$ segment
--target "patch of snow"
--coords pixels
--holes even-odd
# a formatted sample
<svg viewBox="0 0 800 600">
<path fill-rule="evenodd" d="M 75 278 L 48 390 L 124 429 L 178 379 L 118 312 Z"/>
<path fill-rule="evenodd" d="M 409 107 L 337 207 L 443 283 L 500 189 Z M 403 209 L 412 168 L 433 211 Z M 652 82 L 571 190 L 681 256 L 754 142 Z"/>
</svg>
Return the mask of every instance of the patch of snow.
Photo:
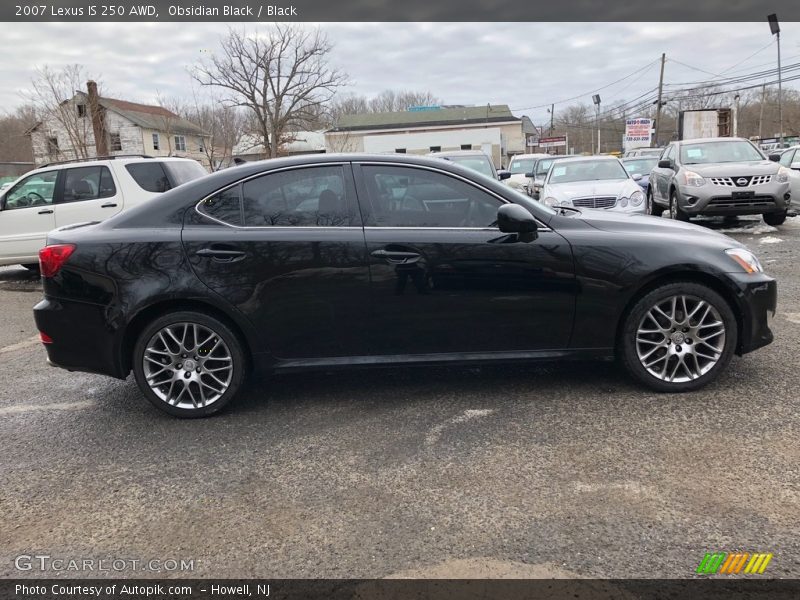
<svg viewBox="0 0 800 600">
<path fill-rule="evenodd" d="M 760 239 L 760 244 L 769 244 L 780 243 L 784 241 L 783 239 L 777 237 L 771 236 L 767 236 L 765 237 Z"/>
</svg>

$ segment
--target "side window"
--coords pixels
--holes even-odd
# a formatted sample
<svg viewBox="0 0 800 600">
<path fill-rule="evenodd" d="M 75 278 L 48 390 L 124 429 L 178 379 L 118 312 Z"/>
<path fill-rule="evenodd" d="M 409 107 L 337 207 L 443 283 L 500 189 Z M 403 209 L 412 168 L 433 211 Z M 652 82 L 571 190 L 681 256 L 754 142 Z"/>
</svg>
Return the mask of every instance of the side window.
<svg viewBox="0 0 800 600">
<path fill-rule="evenodd" d="M 242 226 L 242 219 L 240 193 L 241 186 L 237 185 L 218 193 L 200 203 L 197 209 L 200 213 L 218 221 L 231 225 Z"/>
<path fill-rule="evenodd" d="M 151 192 L 164 192 L 172 188 L 161 162 L 145 162 L 143 163 L 130 163 L 125 166 L 126 169 L 139 186 L 144 190 Z"/>
<path fill-rule="evenodd" d="M 671 145 L 668 145 L 661 157 L 661 159 L 666 160 L 674 160 L 675 149 L 675 145 L 673 144 L 669 144 Z"/>
<path fill-rule="evenodd" d="M 116 189 L 109 169 L 104 166 L 92 166 L 66 169 L 65 172 L 62 202 L 71 202 L 91 200 L 111 197 L 116 194 Z"/>
<path fill-rule="evenodd" d="M 470 227 L 487 228 L 495 225 L 497 210 L 502 202 L 489 194 L 459 179 L 439 173 L 416 168 L 387 166 L 363 166 L 363 173 L 369 196 L 373 225 L 388 227 L 438 227 L 447 228 Z"/>
<path fill-rule="evenodd" d="M 782 166 L 789 167 L 792 165 L 793 160 L 792 160 L 796 150 L 788 150 L 781 155 L 779 162 Z"/>
<path fill-rule="evenodd" d="M 49 171 L 42 173 L 34 174 L 22 180 L 7 191 L 5 198 L 4 209 L 7 210 L 52 204 L 58 171 Z"/>
<path fill-rule="evenodd" d="M 277 172 L 246 181 L 242 185 L 243 214 L 245 226 L 356 226 L 360 224 L 352 193 L 348 193 L 342 166 L 321 166 Z"/>
</svg>

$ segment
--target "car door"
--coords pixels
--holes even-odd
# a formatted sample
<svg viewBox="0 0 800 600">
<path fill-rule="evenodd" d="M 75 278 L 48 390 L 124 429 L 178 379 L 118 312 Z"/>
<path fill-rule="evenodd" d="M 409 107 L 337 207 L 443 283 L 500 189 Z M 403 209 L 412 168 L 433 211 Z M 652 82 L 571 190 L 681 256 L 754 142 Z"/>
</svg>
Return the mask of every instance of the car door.
<svg viewBox="0 0 800 600">
<path fill-rule="evenodd" d="M 669 204 L 669 187 L 671 179 L 674 175 L 674 171 L 672 168 L 662 167 L 657 164 L 651 174 L 650 188 L 652 189 L 653 198 L 661 204 Z M 674 165 L 675 144 L 669 144 L 662 154 L 659 160 L 672 160 Z M 652 180 L 655 176 L 655 181 Z"/>
<path fill-rule="evenodd" d="M 0 261 L 4 264 L 16 264 L 17 261 L 36 262 L 39 249 L 44 246 L 47 232 L 55 228 L 55 219 L 53 203 L 58 176 L 58 170 L 30 174 L 5 191 L 0 201 Z"/>
<path fill-rule="evenodd" d="M 110 169 L 104 165 L 93 165 L 67 168 L 63 170 L 62 176 L 59 181 L 55 204 L 55 214 L 56 228 L 77 223 L 91 221 L 102 221 L 121 211 L 123 205 L 122 198 Z"/>
<path fill-rule="evenodd" d="M 526 243 L 514 235 L 502 235 L 495 225 L 497 209 L 505 202 L 497 195 L 468 179 L 432 168 L 364 162 L 355 168 L 370 268 L 372 307 L 369 324 L 376 353 L 386 355 L 528 351 L 566 348 L 570 337 L 575 304 L 575 282 L 571 247 L 561 235 L 543 226 L 536 240 Z"/>
<path fill-rule="evenodd" d="M 188 211 L 182 235 L 185 251 L 196 274 L 206 285 L 246 315 L 263 338 L 273 356 L 280 359 L 315 359 L 369 354 L 367 334 L 363 325 L 369 302 L 369 276 L 363 230 L 349 163 L 320 165 L 284 169 L 249 178 L 220 192 L 199 204 L 196 210 Z"/>
</svg>

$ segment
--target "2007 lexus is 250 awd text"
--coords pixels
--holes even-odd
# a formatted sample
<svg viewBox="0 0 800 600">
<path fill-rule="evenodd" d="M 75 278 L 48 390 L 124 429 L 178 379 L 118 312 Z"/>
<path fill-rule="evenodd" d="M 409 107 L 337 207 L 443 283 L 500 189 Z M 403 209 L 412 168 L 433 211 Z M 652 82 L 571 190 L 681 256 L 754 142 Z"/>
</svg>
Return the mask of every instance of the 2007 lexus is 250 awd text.
<svg viewBox="0 0 800 600">
<path fill-rule="evenodd" d="M 500 183 L 447 161 L 401 155 L 316 155 L 243 164 L 188 183 L 101 223 L 74 225 L 52 231 L 39 257 L 45 297 L 33 310 L 51 365 L 125 378 L 132 371 L 144 395 L 159 408 L 178 416 L 205 416 L 218 411 L 237 395 L 248 373 L 355 366 L 568 358 L 618 358 L 635 380 L 659 392 L 695 390 L 716 378 L 735 353 L 744 354 L 772 342 L 770 323 L 776 308 L 776 282 L 764 273 L 756 257 L 737 241 L 698 226 L 649 216 L 542 205 Z"/>
</svg>

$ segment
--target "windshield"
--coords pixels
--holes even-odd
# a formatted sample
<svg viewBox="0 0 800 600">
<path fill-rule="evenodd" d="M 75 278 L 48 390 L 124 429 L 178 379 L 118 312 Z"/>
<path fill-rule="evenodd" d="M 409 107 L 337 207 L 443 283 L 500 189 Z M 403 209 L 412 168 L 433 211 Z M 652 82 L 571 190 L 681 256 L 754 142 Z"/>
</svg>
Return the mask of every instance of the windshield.
<svg viewBox="0 0 800 600">
<path fill-rule="evenodd" d="M 646 175 L 650 173 L 656 166 L 658 162 L 658 158 L 639 158 L 641 159 L 627 160 L 623 160 L 623 165 L 628 173 Z"/>
<path fill-rule="evenodd" d="M 703 142 L 680 145 L 680 162 L 685 165 L 714 163 L 760 161 L 765 158 L 749 141 L 737 140 L 729 141 Z"/>
<path fill-rule="evenodd" d="M 547 174 L 550 167 L 556 159 L 544 159 L 539 161 L 536 167 L 535 175 L 537 178 L 542 177 Z"/>
<path fill-rule="evenodd" d="M 548 183 L 553 184 L 568 183 L 582 181 L 611 180 L 626 179 L 630 177 L 618 160 L 582 160 L 584 161 L 565 162 L 554 165 L 550 173 Z"/>
<path fill-rule="evenodd" d="M 454 157 L 450 156 L 445 158 L 446 159 L 494 179 L 496 177 L 488 157 L 484 156 L 458 156 Z"/>
<path fill-rule="evenodd" d="M 198 162 L 192 161 L 165 161 L 163 164 L 172 176 L 177 186 L 195 179 L 208 175 L 208 173 Z"/>
<path fill-rule="evenodd" d="M 508 170 L 513 174 L 524 174 L 532 172 L 535 161 L 535 159 L 516 159 L 511 162 Z"/>
</svg>

